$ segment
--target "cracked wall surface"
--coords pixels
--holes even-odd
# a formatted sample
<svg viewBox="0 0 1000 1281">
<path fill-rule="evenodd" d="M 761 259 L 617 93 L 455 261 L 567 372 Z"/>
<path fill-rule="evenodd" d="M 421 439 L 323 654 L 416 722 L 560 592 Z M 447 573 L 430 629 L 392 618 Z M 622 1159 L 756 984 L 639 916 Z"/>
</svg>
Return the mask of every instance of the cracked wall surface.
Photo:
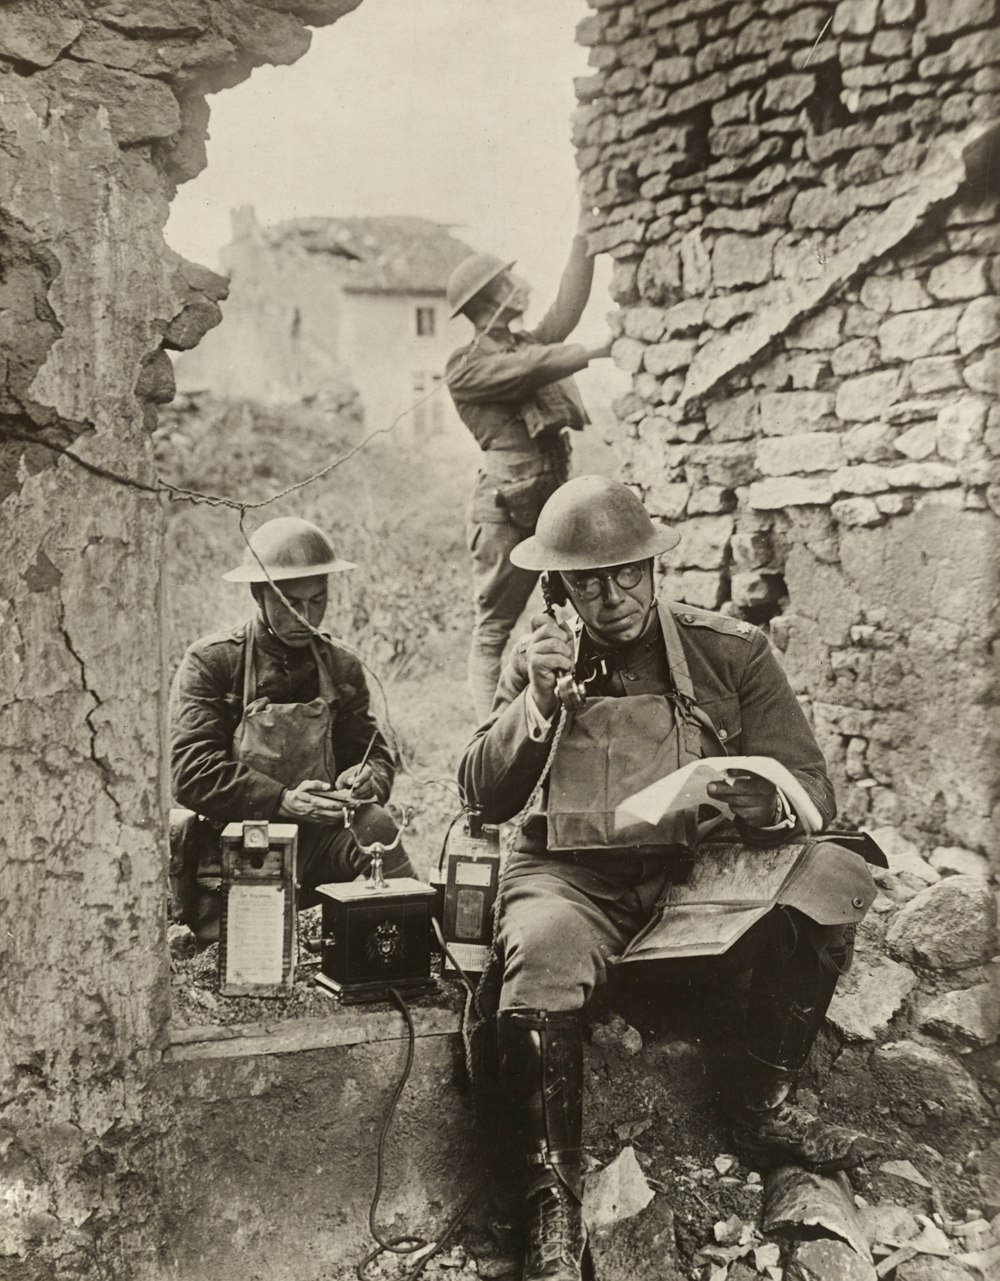
<svg viewBox="0 0 1000 1281">
<path fill-rule="evenodd" d="M 165 850 L 160 602 L 161 498 L 147 488 L 155 482 L 147 428 L 173 389 L 167 348 L 189 348 L 218 319 L 226 282 L 167 250 L 162 233 L 174 187 L 204 166 L 208 92 L 235 84 L 262 62 L 294 62 L 309 46 L 307 23 L 329 23 L 356 6 L 357 0 L 179 1 L 15 0 L 0 6 L 0 583 L 0 783 L 4 800 L 0 857 L 0 1274 L 9 1279 L 159 1275 L 156 1142 L 169 1110 L 153 1103 L 149 1082 L 162 1054 L 168 1009 L 163 897 Z M 136 483 L 133 488 L 97 474 L 102 468 Z"/>
<path fill-rule="evenodd" d="M 588 0 L 592 11 L 577 30 L 595 72 L 579 81 L 574 135 L 584 190 L 592 206 L 590 245 L 614 256 L 615 362 L 633 375 L 632 391 L 618 403 L 625 473 L 658 517 L 676 523 L 683 537 L 665 581 L 670 595 L 768 625 L 831 760 L 843 816 L 852 824 L 900 826 L 927 848 L 957 845 L 988 853 L 1000 868 L 1000 822 L 995 660 L 1000 472 L 1000 237 L 996 153 L 1000 115 L 1000 32 L 996 0 L 816 0 L 764 0 L 758 4 L 691 0 Z"/>
</svg>

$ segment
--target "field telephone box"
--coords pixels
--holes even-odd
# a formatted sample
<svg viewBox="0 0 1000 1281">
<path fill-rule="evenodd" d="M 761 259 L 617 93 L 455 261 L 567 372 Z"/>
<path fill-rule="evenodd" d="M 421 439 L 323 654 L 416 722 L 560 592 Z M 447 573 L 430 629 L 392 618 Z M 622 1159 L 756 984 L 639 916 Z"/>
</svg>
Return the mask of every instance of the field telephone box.
<svg viewBox="0 0 1000 1281">
<path fill-rule="evenodd" d="M 297 847 L 297 825 L 246 820 L 227 824 L 221 835 L 221 886 L 222 902 L 219 956 L 219 992 L 225 996 L 279 996 L 293 985 L 296 941 L 295 867 Z"/>
</svg>

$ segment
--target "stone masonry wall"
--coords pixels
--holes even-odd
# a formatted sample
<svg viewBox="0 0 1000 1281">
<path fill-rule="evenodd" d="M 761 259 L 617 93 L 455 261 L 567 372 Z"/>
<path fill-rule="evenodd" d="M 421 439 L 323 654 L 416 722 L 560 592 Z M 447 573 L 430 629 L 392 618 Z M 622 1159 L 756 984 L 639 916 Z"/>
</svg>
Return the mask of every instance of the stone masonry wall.
<svg viewBox="0 0 1000 1281">
<path fill-rule="evenodd" d="M 155 1102 L 149 1085 L 160 1062 L 169 1007 L 164 912 L 165 840 L 162 715 L 166 686 L 160 651 L 161 499 L 145 488 L 155 480 L 148 429 L 173 387 L 166 347 L 189 348 L 218 318 L 224 280 L 169 253 L 161 234 L 175 185 L 203 167 L 208 92 L 239 82 L 260 62 L 294 62 L 309 46 L 305 22 L 332 22 L 358 0 L 16 0 L 0 5 L 0 607 L 4 641 L 0 654 L 0 1028 L 0 1272 L 6 1280 L 154 1276 L 161 1233 L 156 1134 L 169 1126 L 169 1108 Z M 102 470 L 126 477 L 139 489 L 109 480 Z M 70 447 L 89 468 L 59 453 Z"/>
<path fill-rule="evenodd" d="M 997 167 L 988 160 L 1000 114 L 1000 28 L 995 0 L 770 0 L 725 4 L 715 0 L 588 0 L 593 10 L 577 31 L 596 72 L 579 81 L 575 137 L 584 190 L 593 207 L 591 245 L 614 256 L 615 361 L 633 375 L 632 391 L 619 402 L 626 476 L 657 516 L 677 524 L 683 538 L 664 580 L 668 595 L 767 625 L 832 763 L 844 818 L 852 824 L 900 826 L 923 847 L 959 845 L 985 851 L 1000 865 L 994 644 L 1000 495 L 1000 240 Z"/>
</svg>

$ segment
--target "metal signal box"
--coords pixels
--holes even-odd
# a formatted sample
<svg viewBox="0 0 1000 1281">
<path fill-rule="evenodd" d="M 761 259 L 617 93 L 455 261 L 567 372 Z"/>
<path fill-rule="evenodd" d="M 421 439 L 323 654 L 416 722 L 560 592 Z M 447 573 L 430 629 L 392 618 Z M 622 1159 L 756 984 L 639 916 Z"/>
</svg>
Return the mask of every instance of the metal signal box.
<svg viewBox="0 0 1000 1281">
<path fill-rule="evenodd" d="M 322 901 L 321 969 L 315 980 L 346 1004 L 384 998 L 389 986 L 402 993 L 418 993 L 433 990 L 435 984 L 430 975 L 430 919 L 434 888 L 413 878 L 395 878 L 374 886 L 369 880 L 327 884 L 316 887 Z"/>
<path fill-rule="evenodd" d="M 288 991 L 293 984 L 296 937 L 295 869 L 298 827 L 292 824 L 249 821 L 228 823 L 221 836 L 222 894 L 219 958 L 219 991 L 224 996 L 278 996 Z"/>
<path fill-rule="evenodd" d="M 443 897 L 441 909 L 441 926 L 447 949 L 443 963 L 444 973 L 456 973 L 456 962 L 466 974 L 477 975 L 485 969 L 492 946 L 495 908 L 500 874 L 501 860 L 498 828 L 482 824 L 474 812 L 460 833 L 449 833 L 441 873 Z"/>
</svg>

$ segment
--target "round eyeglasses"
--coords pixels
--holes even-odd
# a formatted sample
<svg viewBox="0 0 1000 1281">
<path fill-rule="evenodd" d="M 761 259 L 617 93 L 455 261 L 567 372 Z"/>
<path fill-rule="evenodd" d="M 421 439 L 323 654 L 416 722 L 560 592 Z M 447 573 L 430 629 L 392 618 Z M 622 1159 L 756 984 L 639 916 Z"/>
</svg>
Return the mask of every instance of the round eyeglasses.
<svg viewBox="0 0 1000 1281">
<path fill-rule="evenodd" d="M 645 562 L 634 562 L 620 565 L 603 571 L 571 573 L 562 571 L 562 576 L 567 586 L 575 596 L 584 601 L 595 600 L 603 594 L 606 582 L 613 580 L 621 589 L 628 590 L 636 587 L 642 579 L 645 566 Z"/>
</svg>

